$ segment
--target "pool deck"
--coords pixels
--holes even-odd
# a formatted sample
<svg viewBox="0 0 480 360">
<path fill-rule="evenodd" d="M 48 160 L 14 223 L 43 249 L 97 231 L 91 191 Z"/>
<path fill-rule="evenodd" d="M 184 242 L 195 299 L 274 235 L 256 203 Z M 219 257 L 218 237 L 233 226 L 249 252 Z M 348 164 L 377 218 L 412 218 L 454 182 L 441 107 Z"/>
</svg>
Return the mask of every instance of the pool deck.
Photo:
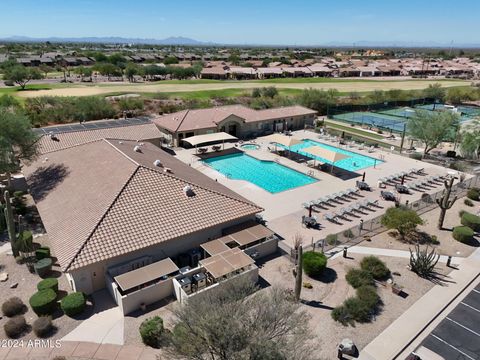
<svg viewBox="0 0 480 360">
<path fill-rule="evenodd" d="M 259 138 L 255 142 L 261 146 L 261 150 L 245 150 L 246 153 L 261 160 L 277 161 L 281 164 L 306 174 L 313 170 L 312 176 L 318 179 L 317 182 L 278 193 L 272 194 L 261 188 L 249 182 L 242 180 L 229 179 L 220 173 L 202 163 L 194 154 L 194 149 L 181 149 L 177 151 L 177 158 L 189 164 L 206 175 L 214 179 L 265 209 L 262 215 L 267 221 L 267 226 L 284 238 L 287 245 L 291 246 L 293 238 L 297 233 L 302 235 L 307 242 L 320 239 L 331 233 L 337 233 L 359 224 L 360 219 L 367 220 L 381 215 L 387 207 L 391 207 L 394 203 L 380 200 L 380 190 L 394 190 L 393 186 L 389 186 L 385 189 L 379 189 L 377 185 L 378 179 L 413 168 L 423 168 L 428 176 L 437 175 L 446 175 L 449 169 L 405 157 L 377 148 L 373 153 L 355 148 L 348 148 L 348 150 L 385 161 L 375 166 L 360 170 L 357 177 L 344 180 L 322 171 L 314 170 L 306 165 L 275 154 L 268 151 L 269 144 Z M 355 188 L 356 181 L 361 179 L 363 172 L 366 173 L 365 181 L 371 186 L 373 191 L 369 192 L 362 191 L 357 201 L 365 199 L 379 200 L 380 208 L 375 208 L 375 211 L 367 211 L 351 221 L 344 221 L 340 224 L 333 223 L 322 219 L 325 213 L 336 211 L 343 207 L 347 207 L 357 202 L 353 200 L 314 213 L 321 224 L 320 230 L 312 229 L 307 229 L 301 226 L 301 215 L 308 215 L 308 210 L 304 209 L 302 204 L 315 199 L 351 188 Z M 299 139 L 310 139 L 339 147 L 338 144 L 320 139 L 316 133 L 304 130 L 295 132 L 293 136 Z M 415 192 L 409 195 L 402 195 L 400 200 L 404 203 L 407 199 L 411 202 L 420 199 L 423 192 Z M 443 187 L 441 183 L 424 192 L 431 193 L 441 191 Z M 225 144 L 225 148 L 234 147 L 234 144 Z M 415 179 L 422 179 L 420 175 Z"/>
</svg>

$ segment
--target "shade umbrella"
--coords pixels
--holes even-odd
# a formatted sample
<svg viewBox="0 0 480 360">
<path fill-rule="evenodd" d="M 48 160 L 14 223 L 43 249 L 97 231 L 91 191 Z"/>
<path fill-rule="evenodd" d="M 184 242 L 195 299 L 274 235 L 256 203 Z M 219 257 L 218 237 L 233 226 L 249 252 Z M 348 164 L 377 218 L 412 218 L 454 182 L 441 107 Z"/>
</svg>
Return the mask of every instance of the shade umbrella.
<svg viewBox="0 0 480 360">
<path fill-rule="evenodd" d="M 331 172 L 333 171 L 333 167 L 335 163 L 339 161 L 351 157 L 348 155 L 344 154 L 334 151 L 321 147 L 317 146 L 313 146 L 305 148 L 301 150 L 306 153 L 314 156 L 314 161 L 316 156 L 326 160 L 331 163 Z"/>
</svg>

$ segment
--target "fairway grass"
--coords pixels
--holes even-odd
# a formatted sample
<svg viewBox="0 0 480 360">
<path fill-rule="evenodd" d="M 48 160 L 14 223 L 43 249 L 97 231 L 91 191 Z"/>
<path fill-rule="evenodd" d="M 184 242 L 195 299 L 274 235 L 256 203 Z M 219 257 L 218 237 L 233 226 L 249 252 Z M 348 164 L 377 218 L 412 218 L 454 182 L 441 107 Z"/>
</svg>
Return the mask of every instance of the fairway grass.
<svg viewBox="0 0 480 360">
<path fill-rule="evenodd" d="M 235 96 L 243 91 L 259 87 L 275 86 L 281 91 L 298 91 L 309 88 L 326 90 L 335 89 L 342 93 L 354 92 L 367 92 L 377 90 L 389 90 L 393 89 L 408 90 L 414 90 L 423 89 L 434 83 L 438 83 L 445 87 L 464 86 L 470 85 L 468 81 L 454 80 L 392 80 L 388 81 L 378 80 L 356 80 L 328 79 L 337 81 L 325 81 L 303 82 L 307 80 L 325 80 L 321 78 L 308 78 L 306 79 L 274 79 L 279 81 L 268 80 L 260 81 L 226 81 L 204 80 L 175 80 L 152 83 L 88 84 L 47 84 L 48 89 L 40 89 L 20 91 L 12 91 L 18 96 L 24 97 L 51 96 L 85 96 L 127 93 L 154 93 L 161 92 L 170 94 L 184 92 L 200 92 L 199 97 L 204 97 L 210 92 L 216 96 Z"/>
</svg>

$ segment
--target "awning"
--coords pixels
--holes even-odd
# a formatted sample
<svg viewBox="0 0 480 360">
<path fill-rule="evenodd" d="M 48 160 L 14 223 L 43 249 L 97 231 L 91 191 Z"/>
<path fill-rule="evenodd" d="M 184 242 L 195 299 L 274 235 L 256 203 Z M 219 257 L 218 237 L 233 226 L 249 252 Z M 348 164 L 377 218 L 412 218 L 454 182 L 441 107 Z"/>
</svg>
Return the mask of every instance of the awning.
<svg viewBox="0 0 480 360">
<path fill-rule="evenodd" d="M 166 258 L 166 259 L 156 262 L 126 273 L 119 275 L 114 278 L 115 281 L 120 287 L 123 291 L 127 291 L 131 289 L 154 280 L 170 274 L 175 272 L 179 270 L 175 264 L 170 258 Z"/>
<path fill-rule="evenodd" d="M 320 158 L 327 161 L 332 164 L 336 162 L 350 157 L 350 156 L 334 151 L 324 148 L 317 146 L 312 146 L 310 147 L 304 148 L 299 151 L 301 151 Z"/>
<path fill-rule="evenodd" d="M 235 248 L 210 257 L 202 260 L 200 260 L 200 264 L 216 279 L 220 278 L 223 276 L 228 275 L 236 271 L 246 267 L 254 263 L 254 261 L 251 257 L 247 255 L 241 250 L 237 248 Z"/>
<path fill-rule="evenodd" d="M 206 143 L 220 142 L 234 140 L 239 140 L 236 137 L 224 132 L 219 132 L 215 133 L 201 135 L 198 135 L 190 137 L 183 139 L 183 141 L 188 143 L 193 146 L 195 146 Z"/>
<path fill-rule="evenodd" d="M 225 251 L 230 250 L 230 247 L 229 247 L 223 242 L 217 239 L 216 239 L 200 245 L 202 249 L 203 249 L 211 256 L 218 254 Z"/>
<path fill-rule="evenodd" d="M 236 243 L 240 246 L 245 246 L 260 240 L 268 237 L 274 234 L 274 232 L 259 223 L 258 225 L 253 226 L 217 239 L 218 240 L 225 244 L 232 242 Z"/>
<path fill-rule="evenodd" d="M 299 140 L 291 136 L 284 135 L 282 134 L 277 133 L 264 137 L 263 139 L 271 143 L 274 143 L 282 145 L 286 147 L 290 147 L 294 145 L 302 143 L 302 140 Z"/>
</svg>

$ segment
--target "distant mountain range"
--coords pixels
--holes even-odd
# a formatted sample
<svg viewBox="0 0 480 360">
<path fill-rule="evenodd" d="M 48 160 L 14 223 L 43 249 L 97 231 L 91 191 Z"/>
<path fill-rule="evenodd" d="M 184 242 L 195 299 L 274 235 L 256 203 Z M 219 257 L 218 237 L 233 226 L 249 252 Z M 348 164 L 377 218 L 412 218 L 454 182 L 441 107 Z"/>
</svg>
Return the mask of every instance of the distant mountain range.
<svg viewBox="0 0 480 360">
<path fill-rule="evenodd" d="M 409 48 L 480 48 L 480 43 L 442 43 L 430 41 L 366 41 L 346 42 L 334 41 L 313 45 L 275 44 L 260 44 L 256 43 L 246 44 L 229 44 L 210 42 L 205 42 L 185 37 L 168 37 L 164 39 L 139 38 L 109 37 L 49 37 L 37 38 L 25 36 L 10 36 L 12 37 L 0 38 L 0 41 L 13 42 L 44 42 L 49 41 L 53 43 L 65 42 L 76 43 L 131 44 L 171 45 L 200 46 L 213 46 L 226 45 L 244 47 L 253 46 L 266 47 L 264 46 L 323 47 L 374 48 L 388 47 Z"/>
<path fill-rule="evenodd" d="M 81 37 L 77 38 L 63 37 L 54 37 L 36 38 L 24 36 L 12 36 L 10 37 L 2 38 L 0 41 L 17 42 L 44 42 L 48 41 L 57 43 L 61 42 L 82 43 L 97 43 L 120 44 L 140 44 L 163 45 L 187 45 L 191 46 L 200 45 L 213 45 L 213 43 L 199 41 L 197 40 L 185 37 L 170 37 L 163 39 L 126 38 L 120 37 Z"/>
</svg>

